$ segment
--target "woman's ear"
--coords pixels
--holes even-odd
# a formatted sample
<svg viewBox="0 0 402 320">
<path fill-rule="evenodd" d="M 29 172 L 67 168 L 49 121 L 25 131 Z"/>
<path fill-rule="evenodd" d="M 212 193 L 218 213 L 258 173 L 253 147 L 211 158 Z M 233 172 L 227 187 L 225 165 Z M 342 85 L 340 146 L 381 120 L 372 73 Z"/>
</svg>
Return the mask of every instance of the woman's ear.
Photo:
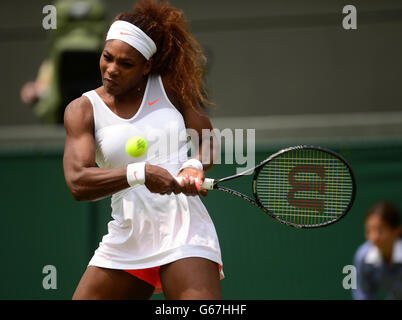
<svg viewBox="0 0 402 320">
<path fill-rule="evenodd" d="M 152 62 L 153 64 L 152 58 L 148 60 L 145 63 L 143 70 L 143 75 L 145 76 L 149 74 L 152 68 Z"/>
</svg>

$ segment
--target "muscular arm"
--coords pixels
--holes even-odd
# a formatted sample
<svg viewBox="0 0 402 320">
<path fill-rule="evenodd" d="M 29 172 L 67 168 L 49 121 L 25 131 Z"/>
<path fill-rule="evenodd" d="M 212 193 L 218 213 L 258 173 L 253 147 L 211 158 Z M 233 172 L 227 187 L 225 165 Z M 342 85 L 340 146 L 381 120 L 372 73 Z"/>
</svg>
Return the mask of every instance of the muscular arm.
<svg viewBox="0 0 402 320">
<path fill-rule="evenodd" d="M 174 93 L 170 86 L 169 79 L 166 77 L 162 78 L 163 84 L 169 99 L 182 115 L 187 129 L 192 129 L 195 134 L 196 132 L 196 137 L 192 137 L 192 143 L 194 144 L 197 151 L 192 157 L 199 160 L 203 165 L 204 171 L 211 169 L 216 161 L 220 156 L 220 145 L 213 131 L 212 125 L 205 111 L 198 104 L 194 109 L 190 106 L 183 106 L 180 101 Z M 203 129 L 207 134 L 203 134 Z"/>
<path fill-rule="evenodd" d="M 182 184 L 182 191 L 188 195 L 199 195 L 207 196 L 207 190 L 199 188 L 200 184 L 197 185 L 194 181 L 189 180 L 190 177 L 195 178 L 202 182 L 205 179 L 204 172 L 212 168 L 216 160 L 220 155 L 220 145 L 214 134 L 212 125 L 205 111 L 199 106 L 192 108 L 189 106 L 182 106 L 179 101 L 175 96 L 172 90 L 169 89 L 169 82 L 165 79 L 163 79 L 165 89 L 170 100 L 178 109 L 182 115 L 185 123 L 186 129 L 192 129 L 192 142 L 195 146 L 196 153 L 192 157 L 199 160 L 203 165 L 203 170 L 199 170 L 192 168 L 186 168 L 181 171 L 178 176 L 185 178 Z"/>
<path fill-rule="evenodd" d="M 111 169 L 99 168 L 95 167 L 95 150 L 93 114 L 91 103 L 86 97 L 82 97 L 75 100 L 68 105 L 65 111 L 64 120 L 66 135 L 65 147 L 63 161 L 65 179 L 68 187 L 74 198 L 78 201 L 91 201 L 103 198 L 124 189 L 129 187 L 126 175 L 126 167 Z M 145 169 L 145 185 L 151 192 L 158 193 L 177 193 L 182 192 L 178 183 L 166 170 L 157 166 L 146 164 Z"/>
<path fill-rule="evenodd" d="M 67 185 L 74 198 L 79 201 L 90 201 L 105 197 L 123 189 L 129 187 L 126 176 L 126 168 L 111 169 L 95 168 L 95 144 L 93 132 L 94 128 L 92 107 L 89 101 L 84 96 L 75 100 L 68 105 L 65 111 L 64 120 L 66 135 L 65 147 L 63 160 L 64 172 Z"/>
<path fill-rule="evenodd" d="M 197 153 L 193 157 L 199 160 L 203 164 L 204 172 L 212 168 L 217 157 L 219 157 L 220 149 L 219 143 L 216 138 L 212 130 L 213 128 L 211 123 L 208 117 L 205 112 L 200 106 L 195 109 L 189 107 L 181 111 L 186 125 L 186 128 L 194 130 L 197 134 L 198 141 L 192 141 L 196 146 Z"/>
<path fill-rule="evenodd" d="M 215 162 L 216 157 L 220 155 L 220 148 L 219 143 L 215 137 L 211 123 L 208 117 L 200 106 L 195 109 L 189 108 L 182 111 L 182 113 L 187 129 L 192 129 L 195 134 L 192 138 L 192 142 L 195 146 L 196 154 L 193 155 L 193 158 L 197 159 L 203 164 L 203 170 L 199 170 L 192 168 L 185 168 L 180 172 L 179 176 L 184 177 L 190 177 L 198 179 L 201 183 L 199 184 L 188 180 L 183 183 L 183 188 L 188 195 L 196 195 L 198 194 L 206 196 L 208 191 L 198 187 L 203 183 L 201 182 L 205 179 L 204 172 L 212 168 Z"/>
</svg>

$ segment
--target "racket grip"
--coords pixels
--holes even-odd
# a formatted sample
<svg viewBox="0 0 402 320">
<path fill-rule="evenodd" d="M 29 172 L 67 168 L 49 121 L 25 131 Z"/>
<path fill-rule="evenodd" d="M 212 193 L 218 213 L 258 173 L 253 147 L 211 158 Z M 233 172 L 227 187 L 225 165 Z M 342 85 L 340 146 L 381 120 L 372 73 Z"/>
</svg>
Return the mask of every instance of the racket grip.
<svg viewBox="0 0 402 320">
<path fill-rule="evenodd" d="M 214 183 L 214 179 L 206 178 L 205 178 L 203 183 L 201 187 L 204 189 L 208 190 L 212 190 L 213 188 Z M 180 183 L 184 178 L 182 177 L 175 177 L 176 180 Z M 198 182 L 198 180 L 196 177 L 195 181 Z"/>
<path fill-rule="evenodd" d="M 205 178 L 203 184 L 202 183 L 202 188 L 208 190 L 213 190 L 214 184 L 214 179 L 209 178 Z"/>
</svg>

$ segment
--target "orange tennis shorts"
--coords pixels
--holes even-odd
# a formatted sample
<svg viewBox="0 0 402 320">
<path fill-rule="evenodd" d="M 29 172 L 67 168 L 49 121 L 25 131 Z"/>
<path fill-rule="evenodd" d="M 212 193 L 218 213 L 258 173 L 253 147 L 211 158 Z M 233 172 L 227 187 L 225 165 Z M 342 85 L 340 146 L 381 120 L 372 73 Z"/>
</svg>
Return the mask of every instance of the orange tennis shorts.
<svg viewBox="0 0 402 320">
<path fill-rule="evenodd" d="M 161 291 L 161 283 L 159 275 L 159 271 L 160 267 L 159 266 L 145 269 L 125 270 L 123 270 L 134 276 L 146 282 L 154 287 L 155 287 L 155 293 Z"/>
<path fill-rule="evenodd" d="M 124 270 L 125 271 L 134 276 L 146 282 L 154 287 L 154 293 L 158 293 L 162 292 L 162 287 L 159 275 L 159 272 L 160 266 L 156 266 L 158 267 L 153 267 L 144 269 Z M 219 264 L 219 272 L 221 272 L 222 268 L 221 264 L 220 266 Z"/>
</svg>

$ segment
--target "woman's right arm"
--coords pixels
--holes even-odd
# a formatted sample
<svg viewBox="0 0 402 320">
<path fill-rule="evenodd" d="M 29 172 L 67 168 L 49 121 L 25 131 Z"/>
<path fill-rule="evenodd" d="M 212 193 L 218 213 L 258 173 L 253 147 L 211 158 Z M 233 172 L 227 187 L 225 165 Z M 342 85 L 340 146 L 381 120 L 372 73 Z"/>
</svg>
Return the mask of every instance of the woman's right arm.
<svg viewBox="0 0 402 320">
<path fill-rule="evenodd" d="M 127 167 L 113 169 L 99 168 L 95 167 L 95 150 L 94 129 L 93 112 L 91 102 L 85 97 L 80 97 L 69 104 L 66 108 L 64 116 L 64 124 L 66 132 L 66 136 L 63 162 L 64 172 L 66 183 L 74 198 L 78 201 L 91 201 L 103 198 L 124 189 L 129 187 L 126 174 Z M 160 167 L 146 164 L 145 169 L 145 185 L 151 192 L 158 193 L 178 193 L 182 192 L 181 187 L 168 171 Z"/>
</svg>

